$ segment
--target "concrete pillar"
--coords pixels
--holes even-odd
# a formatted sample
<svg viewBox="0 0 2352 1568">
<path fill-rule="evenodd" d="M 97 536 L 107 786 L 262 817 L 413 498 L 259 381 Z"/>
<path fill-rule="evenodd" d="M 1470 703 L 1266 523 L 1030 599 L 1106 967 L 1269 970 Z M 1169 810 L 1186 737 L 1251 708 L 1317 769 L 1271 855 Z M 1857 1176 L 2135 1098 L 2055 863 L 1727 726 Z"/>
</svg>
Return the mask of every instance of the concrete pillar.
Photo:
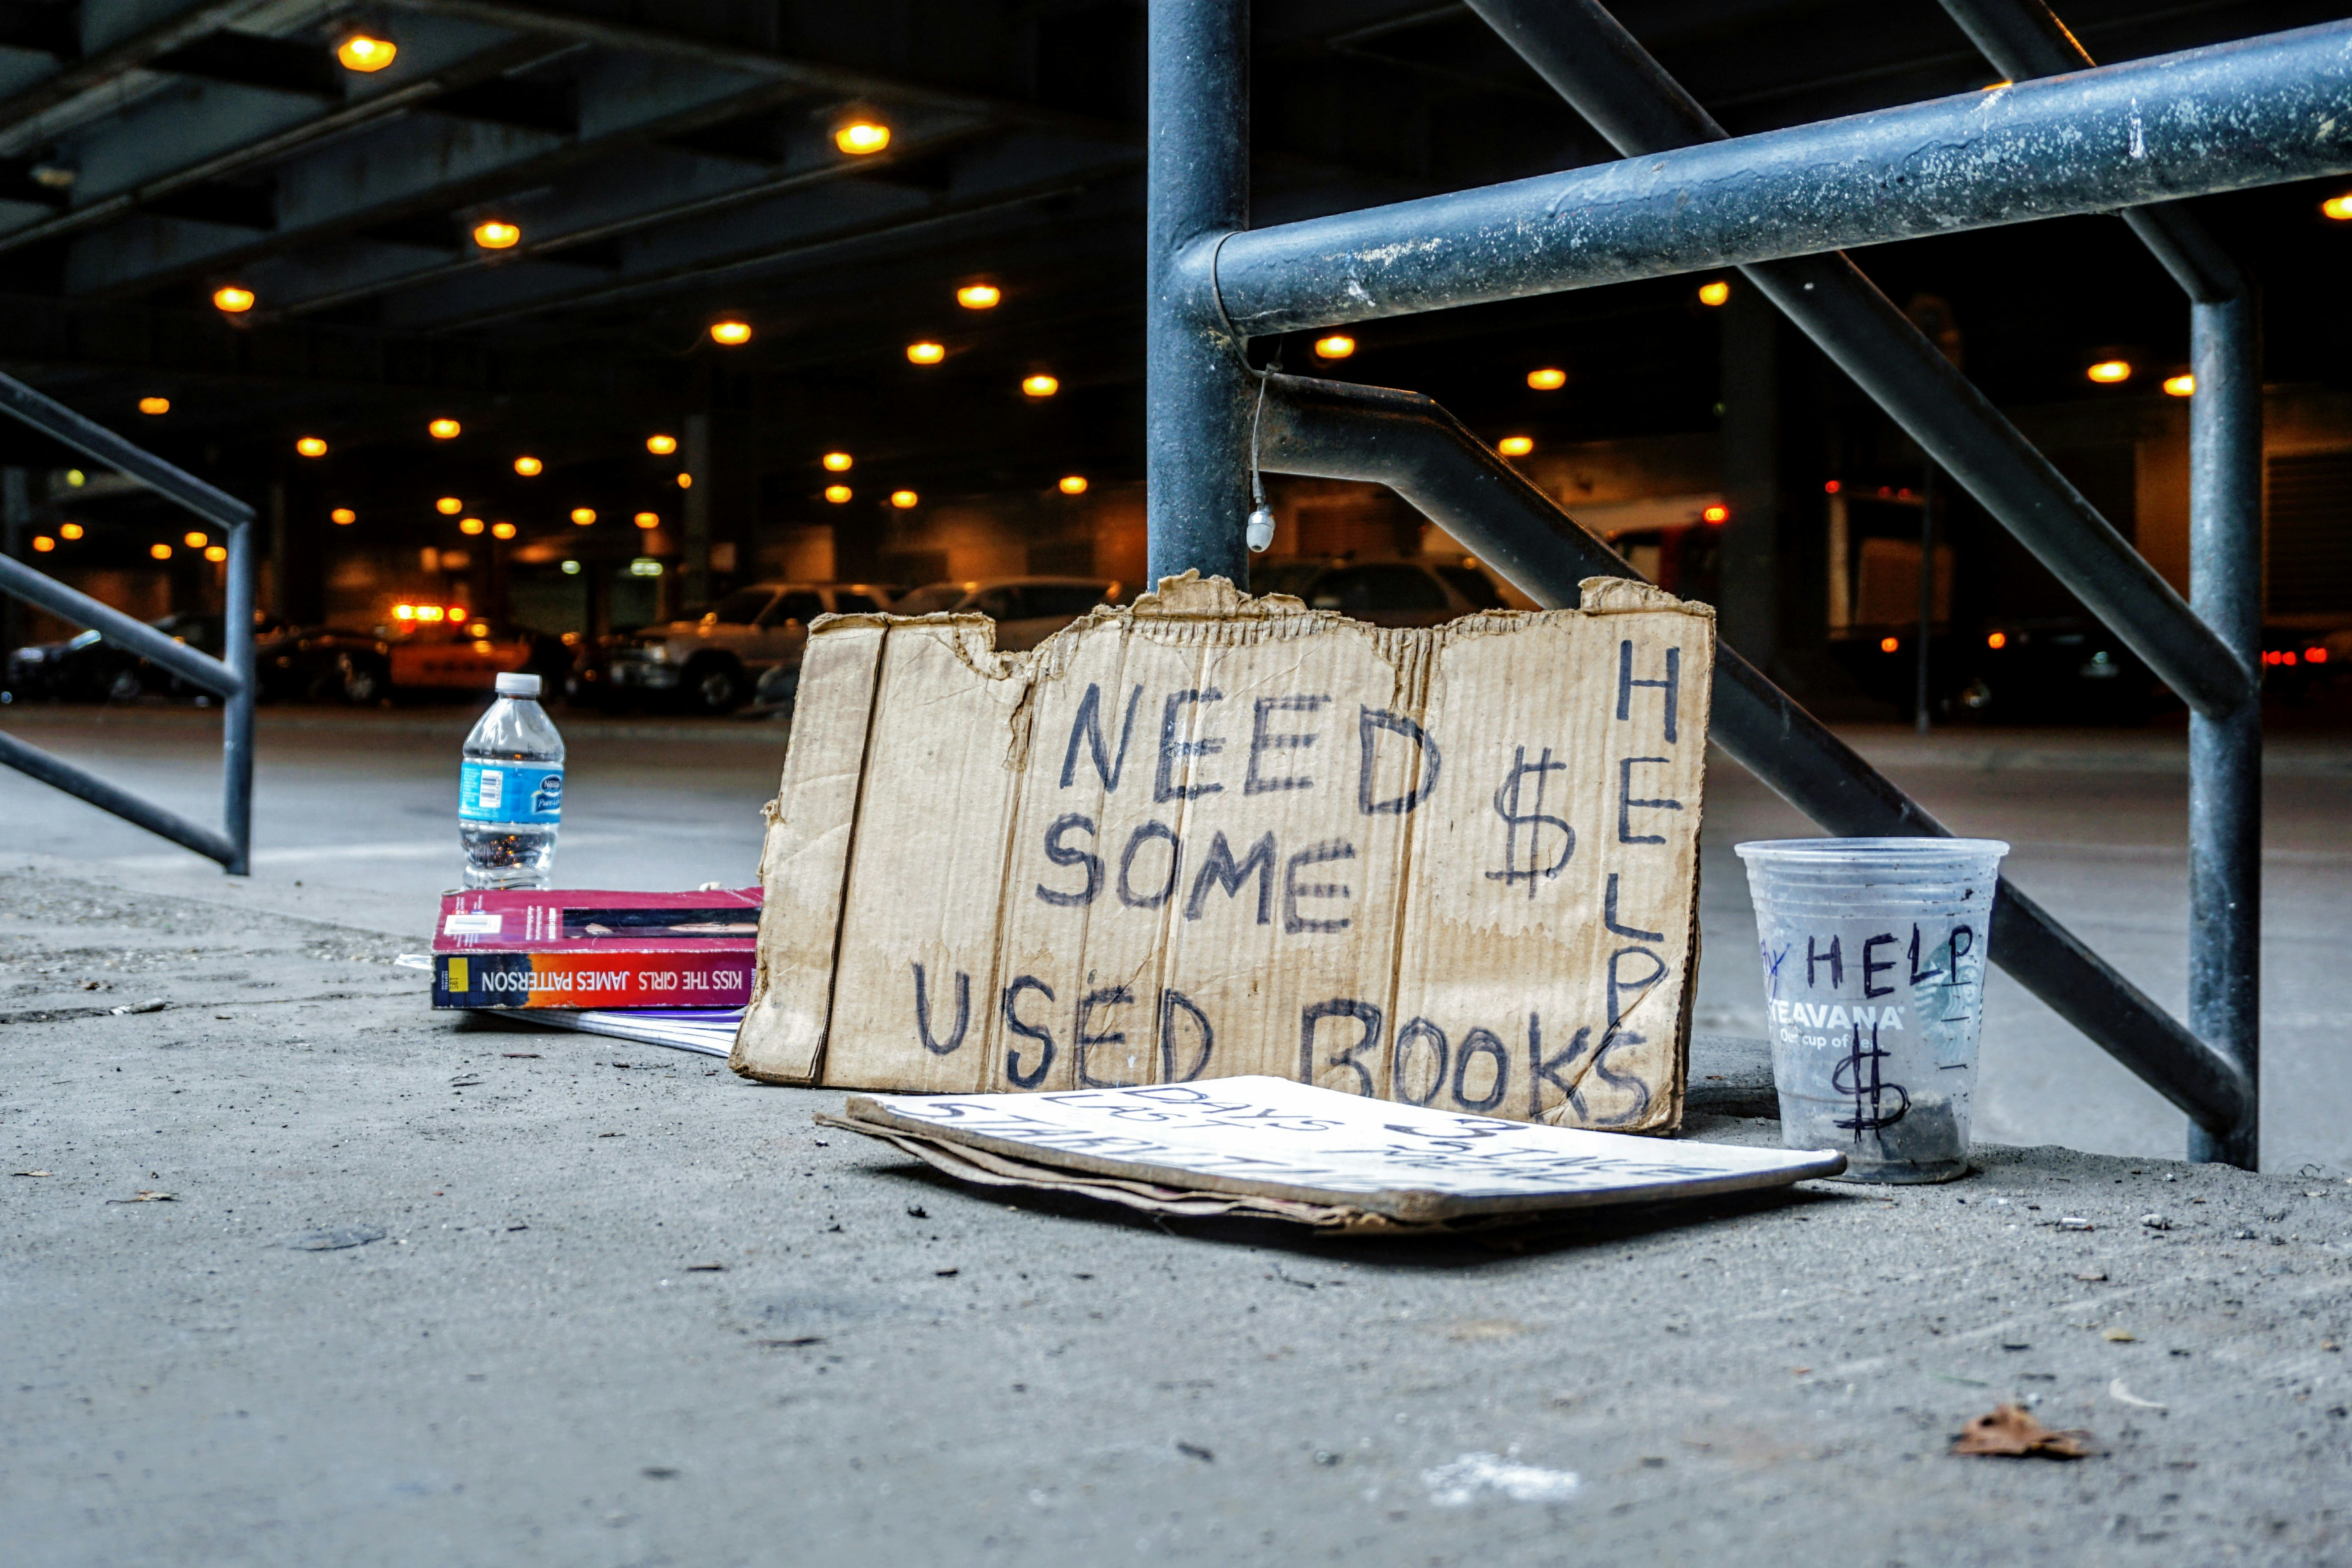
<svg viewBox="0 0 2352 1568">
<path fill-rule="evenodd" d="M 1778 311 L 1744 279 L 1734 279 L 1721 314 L 1721 487 L 1729 515 L 1723 528 L 1718 611 L 1723 639 L 1759 668 L 1771 669 L 1780 651 L 1780 500 Z"/>
</svg>

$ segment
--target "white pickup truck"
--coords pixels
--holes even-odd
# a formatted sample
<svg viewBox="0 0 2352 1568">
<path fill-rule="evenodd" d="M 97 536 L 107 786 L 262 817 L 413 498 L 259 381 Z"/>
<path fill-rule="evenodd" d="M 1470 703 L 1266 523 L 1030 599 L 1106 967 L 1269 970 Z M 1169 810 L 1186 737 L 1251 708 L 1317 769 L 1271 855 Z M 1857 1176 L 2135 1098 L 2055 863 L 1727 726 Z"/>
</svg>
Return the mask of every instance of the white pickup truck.
<svg viewBox="0 0 2352 1568">
<path fill-rule="evenodd" d="M 900 590 L 887 584 L 766 583 L 736 589 L 721 598 L 699 617 L 651 626 L 609 638 L 599 659 L 582 671 L 580 698 L 614 707 L 635 700 L 673 704 L 703 715 L 729 713 L 747 701 L 761 674 L 778 668 L 797 669 L 811 623 L 820 614 L 887 609 Z"/>
</svg>

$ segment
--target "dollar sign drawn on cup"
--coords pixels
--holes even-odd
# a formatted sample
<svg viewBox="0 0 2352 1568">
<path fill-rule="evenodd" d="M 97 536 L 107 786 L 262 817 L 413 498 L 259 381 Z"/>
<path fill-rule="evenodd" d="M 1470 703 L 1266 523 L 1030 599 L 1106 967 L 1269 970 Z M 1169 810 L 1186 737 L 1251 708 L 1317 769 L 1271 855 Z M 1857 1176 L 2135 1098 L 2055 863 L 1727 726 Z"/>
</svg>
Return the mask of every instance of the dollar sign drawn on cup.
<svg viewBox="0 0 2352 1568">
<path fill-rule="evenodd" d="M 1834 1092 L 1853 1097 L 1853 1117 L 1836 1121 L 1834 1126 L 1857 1131 L 1877 1131 L 1899 1122 L 1909 1110 L 1910 1099 L 1903 1085 L 1883 1082 L 1881 1063 L 1892 1054 L 1879 1047 L 1877 1024 L 1871 1025 L 1871 1047 L 1865 1051 L 1862 1045 L 1860 1023 L 1853 1025 L 1850 1052 L 1832 1068 L 1832 1087 Z M 1898 1100 L 1890 1111 L 1885 1105 L 1888 1095 Z"/>
<path fill-rule="evenodd" d="M 1566 771 L 1567 763 L 1554 761 L 1549 747 L 1543 748 L 1536 763 L 1527 762 L 1524 745 L 1516 746 L 1513 767 L 1493 796 L 1494 808 L 1507 825 L 1503 870 L 1485 872 L 1486 879 L 1513 883 L 1525 880 L 1530 900 L 1536 896 L 1538 878 L 1556 879 L 1567 865 L 1575 848 L 1576 832 L 1563 818 L 1542 812 L 1546 776 L 1551 771 Z M 1541 834 L 1546 824 L 1560 834 L 1559 852 L 1549 866 L 1542 865 Z M 1521 811 L 1523 783 L 1529 774 L 1535 775 L 1534 802 Z M 1523 827 L 1527 831 L 1526 867 L 1521 869 L 1519 835 Z"/>
</svg>

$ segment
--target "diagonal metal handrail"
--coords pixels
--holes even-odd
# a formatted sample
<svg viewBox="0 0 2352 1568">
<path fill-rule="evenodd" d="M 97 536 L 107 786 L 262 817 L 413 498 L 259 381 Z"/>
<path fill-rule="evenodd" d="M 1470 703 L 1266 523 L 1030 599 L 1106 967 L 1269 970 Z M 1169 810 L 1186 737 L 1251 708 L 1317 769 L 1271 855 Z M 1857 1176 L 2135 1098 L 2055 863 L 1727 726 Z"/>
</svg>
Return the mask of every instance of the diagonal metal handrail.
<svg viewBox="0 0 2352 1568">
<path fill-rule="evenodd" d="M 1381 483 L 1392 489 L 1541 605 L 1574 605 L 1586 577 L 1641 575 L 1431 399 L 1412 393 L 1277 374 L 1270 378 L 1261 458 L 1269 471 Z M 2254 1089 L 2240 1066 L 2176 1021 L 2004 877 L 1989 948 L 1993 961 L 2201 1126 L 2226 1132 L 2251 1113 Z M 1711 740 L 1799 809 L 1834 835 L 1948 837 L 1948 830 L 1731 648 L 1718 642 Z"/>
<path fill-rule="evenodd" d="M 0 763 L 77 796 L 221 864 L 230 875 L 247 874 L 250 851 L 255 681 L 253 630 L 255 571 L 252 549 L 254 509 L 15 379 L 0 374 L 0 411 L 165 496 L 223 530 L 227 552 L 223 658 L 207 656 L 11 558 L 0 554 L 0 590 L 87 628 L 224 699 L 223 831 L 215 832 L 144 799 L 100 776 L 5 732 L 0 732 Z"/>
</svg>

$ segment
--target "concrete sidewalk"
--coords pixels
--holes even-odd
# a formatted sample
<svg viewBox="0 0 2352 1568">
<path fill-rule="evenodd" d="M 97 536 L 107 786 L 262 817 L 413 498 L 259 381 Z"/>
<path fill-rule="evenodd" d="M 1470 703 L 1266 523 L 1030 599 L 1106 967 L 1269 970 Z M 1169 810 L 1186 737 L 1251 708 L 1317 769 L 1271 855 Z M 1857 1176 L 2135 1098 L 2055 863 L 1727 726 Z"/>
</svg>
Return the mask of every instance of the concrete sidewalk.
<svg viewBox="0 0 2352 1568">
<path fill-rule="evenodd" d="M 13 1562 L 52 1563 L 2351 1563 L 2352 1185 L 2038 1149 L 1985 1149 L 1976 1178 L 1934 1190 L 1817 1185 L 1767 1202 L 1645 1209 L 1482 1244 L 1328 1242 L 1275 1229 L 1166 1225 L 972 1194 L 808 1116 L 841 1097 L 746 1085 L 707 1058 L 434 1014 L 377 933 L 22 872 L 0 877 L 0 1047 L 7 1058 L 6 1152 L 5 1202 L 0 1514 Z M 2101 1454 L 2075 1463 L 1951 1457 L 1960 1424 L 2010 1398 L 2095 1436 Z M 1581 1478 L 1572 1497 L 1524 1502 L 1494 1487 L 1454 1506 L 1447 1467 L 1472 1454 Z M 1772 1122 L 1712 1118 L 1695 1136 L 1771 1140 Z"/>
</svg>

